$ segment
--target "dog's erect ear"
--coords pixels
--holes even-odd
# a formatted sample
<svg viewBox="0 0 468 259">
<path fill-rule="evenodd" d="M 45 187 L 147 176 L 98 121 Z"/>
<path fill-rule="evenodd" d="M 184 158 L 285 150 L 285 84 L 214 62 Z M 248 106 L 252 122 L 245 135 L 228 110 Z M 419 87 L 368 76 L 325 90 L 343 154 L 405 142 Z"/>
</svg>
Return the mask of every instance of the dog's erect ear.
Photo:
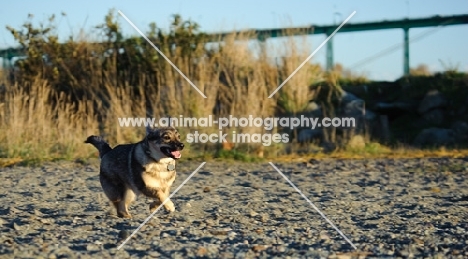
<svg viewBox="0 0 468 259">
<path fill-rule="evenodd" d="M 152 141 L 155 140 L 159 139 L 159 130 L 158 128 L 146 127 L 146 134 L 145 138 Z"/>
<path fill-rule="evenodd" d="M 146 129 L 146 135 L 147 137 L 150 133 L 154 132 L 154 130 L 151 126 L 147 126 Z"/>
</svg>

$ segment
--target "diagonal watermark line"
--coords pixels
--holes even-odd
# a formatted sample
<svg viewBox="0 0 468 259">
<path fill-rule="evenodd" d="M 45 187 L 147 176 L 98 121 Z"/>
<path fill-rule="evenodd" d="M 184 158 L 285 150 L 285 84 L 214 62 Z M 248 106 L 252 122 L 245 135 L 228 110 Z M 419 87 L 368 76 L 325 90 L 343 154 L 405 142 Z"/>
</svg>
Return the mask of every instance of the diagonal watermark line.
<svg viewBox="0 0 468 259">
<path fill-rule="evenodd" d="M 166 202 L 170 200 L 170 198 L 174 195 L 191 179 L 206 163 L 207 162 L 203 162 L 202 164 L 189 175 L 169 197 L 165 199 L 163 203 L 159 205 L 159 207 L 154 211 L 152 213 L 149 217 L 147 217 L 143 223 L 118 247 L 117 250 L 120 250 L 146 223 L 155 215 Z"/>
<path fill-rule="evenodd" d="M 270 165 L 284 178 L 285 178 L 288 183 L 305 199 L 321 216 L 338 232 L 356 251 L 357 249 L 357 247 L 340 231 L 324 214 L 301 192 L 285 175 L 271 162 L 269 162 Z"/>
<path fill-rule="evenodd" d="M 184 75 L 183 72 L 178 69 L 162 52 L 147 38 L 145 34 L 138 29 L 120 10 L 118 10 L 118 12 L 134 29 L 163 57 L 179 74 L 201 95 L 204 97 L 202 98 L 207 98 L 199 89 L 196 85 L 191 82 L 189 78 Z"/>
<path fill-rule="evenodd" d="M 339 27 L 337 27 L 333 33 L 329 35 L 323 43 L 319 45 L 317 49 L 310 55 L 309 56 L 304 62 L 300 64 L 298 68 L 294 71 L 292 73 L 282 84 L 278 86 L 276 90 L 275 89 L 268 98 L 270 98 L 284 86 L 300 69 L 328 42 L 337 32 L 343 26 L 353 17 L 356 12 L 357 11 L 353 11 L 350 16 L 343 21 Z"/>
</svg>

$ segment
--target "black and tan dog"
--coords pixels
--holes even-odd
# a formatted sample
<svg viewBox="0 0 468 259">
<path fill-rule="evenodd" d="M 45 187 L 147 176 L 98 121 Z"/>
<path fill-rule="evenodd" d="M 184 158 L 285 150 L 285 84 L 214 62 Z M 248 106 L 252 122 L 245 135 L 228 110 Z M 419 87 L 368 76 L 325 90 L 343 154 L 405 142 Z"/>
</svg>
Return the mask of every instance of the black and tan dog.
<svg viewBox="0 0 468 259">
<path fill-rule="evenodd" d="M 118 217 L 131 218 L 127 208 L 139 193 L 156 200 L 150 204 L 150 211 L 153 212 L 169 195 L 170 188 L 176 178 L 175 161 L 181 157 L 180 151 L 184 148 L 184 144 L 180 140 L 180 135 L 174 127 L 167 127 L 155 129 L 147 128 L 147 132 L 145 138 L 139 143 L 119 145 L 112 149 L 101 137 L 95 136 L 89 136 L 85 142 L 94 145 L 99 151 L 99 155 L 101 159 L 100 172 L 100 179 L 101 185 L 106 195 L 116 208 Z M 175 210 L 173 202 L 169 200 L 164 205 L 165 209 L 171 213 Z"/>
</svg>

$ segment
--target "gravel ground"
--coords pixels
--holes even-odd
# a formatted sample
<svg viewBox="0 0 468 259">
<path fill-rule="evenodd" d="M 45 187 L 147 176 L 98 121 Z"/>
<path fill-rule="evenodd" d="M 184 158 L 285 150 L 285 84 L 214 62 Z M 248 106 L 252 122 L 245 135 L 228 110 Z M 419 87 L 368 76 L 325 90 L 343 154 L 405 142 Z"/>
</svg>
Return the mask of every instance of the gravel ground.
<svg viewBox="0 0 468 259">
<path fill-rule="evenodd" d="M 85 164 L 66 162 L 51 163 L 38 167 L 22 167 L 0 168 L 2 187 L 0 191 L 0 258 L 120 258 L 163 257 L 180 258 L 195 257 L 218 258 L 356 258 L 434 257 L 445 258 L 468 258 L 468 161 L 461 159 L 426 159 L 328 160 L 274 164 L 359 248 L 355 251 L 268 163 L 208 162 L 173 198 L 177 210 L 172 215 L 160 210 L 121 250 L 116 249 L 149 215 L 148 199 L 140 196 L 130 209 L 134 219 L 118 219 L 101 190 L 98 177 L 98 160 Z M 178 175 L 173 190 L 202 162 L 182 160 L 177 167 Z"/>
</svg>

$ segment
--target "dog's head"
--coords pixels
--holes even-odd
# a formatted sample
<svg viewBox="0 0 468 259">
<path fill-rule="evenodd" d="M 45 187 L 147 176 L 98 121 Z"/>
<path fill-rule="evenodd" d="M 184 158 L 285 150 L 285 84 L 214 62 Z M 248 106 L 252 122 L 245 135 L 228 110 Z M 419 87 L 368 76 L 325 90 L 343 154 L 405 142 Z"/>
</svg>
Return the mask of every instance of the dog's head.
<svg viewBox="0 0 468 259">
<path fill-rule="evenodd" d="M 180 139 L 180 135 L 177 130 L 173 127 L 164 127 L 160 128 L 147 128 L 146 135 L 145 139 L 148 144 L 148 147 L 151 152 L 156 152 L 160 153 L 165 156 L 170 158 L 177 159 L 181 158 L 181 150 L 183 150 L 184 146 Z"/>
</svg>

